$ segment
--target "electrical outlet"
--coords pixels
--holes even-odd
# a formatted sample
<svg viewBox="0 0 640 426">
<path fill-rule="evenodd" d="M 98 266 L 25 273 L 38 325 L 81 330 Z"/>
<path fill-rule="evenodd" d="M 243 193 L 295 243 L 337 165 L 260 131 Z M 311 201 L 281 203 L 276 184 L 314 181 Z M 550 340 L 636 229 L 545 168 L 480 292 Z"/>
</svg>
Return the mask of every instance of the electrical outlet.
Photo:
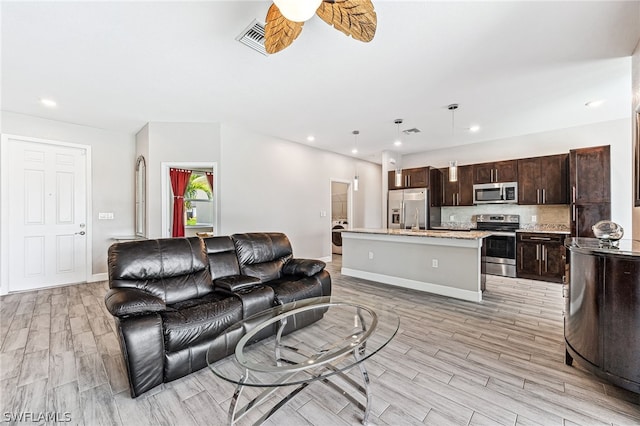
<svg viewBox="0 0 640 426">
<path fill-rule="evenodd" d="M 531 217 L 531 221 L 532 223 L 536 223 L 537 221 L 537 215 L 532 215 Z"/>
<path fill-rule="evenodd" d="M 372 260 L 374 257 L 374 253 L 371 251 L 369 251 L 368 254 L 369 259 Z"/>
<path fill-rule="evenodd" d="M 450 215 L 449 218 L 449 220 L 453 222 L 454 220 L 455 222 L 455 215 Z"/>
<path fill-rule="evenodd" d="M 434 268 L 438 268 L 438 259 L 432 259 L 432 267 Z"/>
</svg>

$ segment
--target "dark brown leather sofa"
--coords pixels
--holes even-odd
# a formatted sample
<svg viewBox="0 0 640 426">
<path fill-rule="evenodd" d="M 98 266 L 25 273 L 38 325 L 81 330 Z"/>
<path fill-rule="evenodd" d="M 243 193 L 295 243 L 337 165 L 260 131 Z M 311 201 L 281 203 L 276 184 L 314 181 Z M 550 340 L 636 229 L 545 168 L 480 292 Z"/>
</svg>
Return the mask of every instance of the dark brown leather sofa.
<svg viewBox="0 0 640 426">
<path fill-rule="evenodd" d="M 293 258 L 291 245 L 286 235 L 279 233 L 249 233 L 200 239 L 200 237 L 144 240 L 117 243 L 111 246 L 108 253 L 109 290 L 105 297 L 106 307 L 115 318 L 130 385 L 131 396 L 135 397 L 162 383 L 177 379 L 205 367 L 207 350 L 213 345 L 217 356 L 221 358 L 233 352 L 237 338 L 220 334 L 229 326 L 256 313 L 280 304 L 313 297 L 331 296 L 331 279 L 322 261 Z M 285 333 L 310 324 L 322 316 L 300 315 L 286 325 Z M 274 331 L 268 331 L 260 336 L 266 337 Z"/>
</svg>

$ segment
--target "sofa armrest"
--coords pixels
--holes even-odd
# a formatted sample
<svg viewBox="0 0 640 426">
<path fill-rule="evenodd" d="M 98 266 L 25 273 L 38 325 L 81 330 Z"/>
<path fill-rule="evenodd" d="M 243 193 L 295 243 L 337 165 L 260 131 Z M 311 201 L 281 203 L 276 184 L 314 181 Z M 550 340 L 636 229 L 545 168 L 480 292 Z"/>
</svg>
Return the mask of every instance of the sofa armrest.
<svg viewBox="0 0 640 426">
<path fill-rule="evenodd" d="M 118 288 L 109 290 L 105 296 L 105 304 L 110 313 L 114 316 L 121 317 L 131 315 L 136 315 L 164 311 L 167 309 L 164 301 L 159 298 L 141 290 L 133 288 Z"/>
<path fill-rule="evenodd" d="M 309 259 L 300 259 L 292 258 L 287 261 L 283 267 L 282 272 L 286 275 L 302 275 L 310 277 L 322 271 L 326 266 L 325 262 L 319 260 Z"/>
<path fill-rule="evenodd" d="M 235 292 L 256 286 L 256 285 L 261 284 L 261 280 L 256 277 L 244 275 L 230 275 L 232 276 L 227 276 L 216 279 L 213 282 L 214 286 L 220 288 L 229 292 Z"/>
</svg>

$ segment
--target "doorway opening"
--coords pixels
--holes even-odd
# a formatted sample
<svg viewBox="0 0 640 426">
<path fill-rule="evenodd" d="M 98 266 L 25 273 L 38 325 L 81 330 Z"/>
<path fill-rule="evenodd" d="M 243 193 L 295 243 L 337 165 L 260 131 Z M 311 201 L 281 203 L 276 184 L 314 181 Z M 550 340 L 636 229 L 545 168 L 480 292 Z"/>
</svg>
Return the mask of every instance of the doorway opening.
<svg viewBox="0 0 640 426">
<path fill-rule="evenodd" d="M 200 236 L 204 237 L 213 236 L 219 227 L 218 211 L 217 168 L 216 163 L 162 163 L 162 237 L 187 237 Z M 171 174 L 182 173 L 183 179 L 179 191 L 183 194 L 174 194 Z M 173 213 L 179 210 L 179 214 Z"/>
<path fill-rule="evenodd" d="M 342 239 L 341 230 L 352 228 L 352 187 L 350 181 L 333 179 L 331 181 L 331 254 L 342 255 Z"/>
</svg>

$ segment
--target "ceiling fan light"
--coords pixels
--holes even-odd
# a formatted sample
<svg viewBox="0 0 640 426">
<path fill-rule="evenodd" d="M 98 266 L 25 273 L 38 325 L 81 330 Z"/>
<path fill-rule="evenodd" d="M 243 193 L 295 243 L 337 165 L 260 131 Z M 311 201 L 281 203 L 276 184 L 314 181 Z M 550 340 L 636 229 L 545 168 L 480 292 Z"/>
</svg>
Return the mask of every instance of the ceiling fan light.
<svg viewBox="0 0 640 426">
<path fill-rule="evenodd" d="M 311 18 L 316 12 L 323 0 L 274 0 L 274 3 L 278 8 L 284 17 L 293 22 L 304 22 Z"/>
</svg>

